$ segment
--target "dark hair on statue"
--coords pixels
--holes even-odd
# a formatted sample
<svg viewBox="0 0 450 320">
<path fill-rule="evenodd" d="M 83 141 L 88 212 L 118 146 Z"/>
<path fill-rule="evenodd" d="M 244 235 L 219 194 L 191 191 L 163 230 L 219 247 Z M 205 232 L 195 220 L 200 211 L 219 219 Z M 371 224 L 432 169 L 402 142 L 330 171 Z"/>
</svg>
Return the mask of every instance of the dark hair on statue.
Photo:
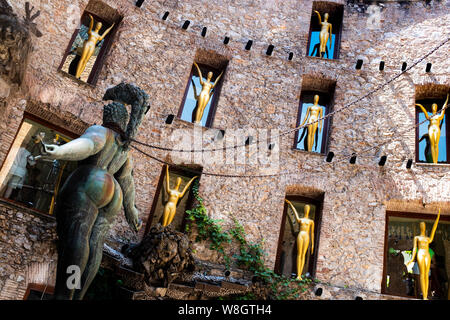
<svg viewBox="0 0 450 320">
<path fill-rule="evenodd" d="M 112 103 L 105 105 L 103 109 L 103 125 L 112 129 L 120 129 L 120 134 L 125 135 L 126 130 L 129 117 L 128 112 L 126 108 L 123 104 L 116 102 L 112 102 Z"/>
<path fill-rule="evenodd" d="M 140 88 L 131 84 L 122 83 L 107 90 L 102 100 L 112 100 L 117 102 L 110 104 L 116 106 L 120 105 L 126 112 L 126 110 L 123 104 L 131 104 L 131 112 L 128 124 L 124 126 L 124 117 L 115 120 L 121 122 L 117 124 L 122 128 L 127 128 L 124 130 L 125 134 L 125 148 L 128 148 L 131 141 L 135 136 L 144 116 L 148 111 L 150 107 L 148 101 L 148 95 Z M 123 113 L 123 110 L 119 112 Z M 114 116 L 118 117 L 119 115 Z"/>
</svg>

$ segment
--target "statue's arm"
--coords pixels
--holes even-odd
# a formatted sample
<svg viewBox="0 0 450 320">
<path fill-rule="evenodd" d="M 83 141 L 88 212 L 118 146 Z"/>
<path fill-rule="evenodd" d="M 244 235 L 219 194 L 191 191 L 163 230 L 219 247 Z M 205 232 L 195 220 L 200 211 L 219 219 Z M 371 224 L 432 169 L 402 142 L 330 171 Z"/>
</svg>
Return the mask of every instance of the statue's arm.
<svg viewBox="0 0 450 320">
<path fill-rule="evenodd" d="M 311 255 L 313 254 L 314 250 L 314 221 L 312 221 L 311 224 Z"/>
<path fill-rule="evenodd" d="M 222 71 L 218 77 L 217 77 L 215 82 L 212 87 L 213 90 L 215 87 L 219 82 L 222 76 L 224 71 Z"/>
<path fill-rule="evenodd" d="M 438 224 L 440 216 L 440 208 L 438 214 L 438 215 L 436 220 L 433 226 L 430 236 L 430 240 L 429 242 L 431 243 L 433 241 L 434 237 Z"/>
<path fill-rule="evenodd" d="M 83 135 L 61 146 L 52 144 L 44 144 L 46 154 L 37 156 L 35 159 L 43 158 L 52 159 L 74 161 L 78 161 L 83 160 L 97 153 L 102 150 L 106 142 L 107 136 L 107 129 L 101 126 L 90 126 Z"/>
<path fill-rule="evenodd" d="M 288 203 L 295 215 L 297 222 L 300 221 L 300 217 L 299 217 L 297 212 L 295 208 L 289 200 L 286 199 L 284 200 Z"/>
<path fill-rule="evenodd" d="M 430 118 L 429 118 L 427 110 L 422 106 L 424 105 L 418 104 L 416 102 L 416 106 L 420 107 L 425 116 L 427 120 L 430 120 Z"/>
<path fill-rule="evenodd" d="M 324 119 L 320 119 L 323 117 L 323 109 L 320 107 L 318 119 L 319 123 L 319 131 L 321 134 Z"/>
<path fill-rule="evenodd" d="M 170 193 L 170 182 L 169 167 L 170 166 L 166 165 L 166 178 L 165 176 L 166 182 L 166 192 L 169 193 Z"/>
<path fill-rule="evenodd" d="M 139 218 L 139 213 L 135 205 L 135 187 L 133 175 L 133 162 L 131 156 L 128 156 L 128 158 L 124 165 L 121 168 L 115 175 L 115 177 L 120 186 L 122 190 L 123 196 L 123 204 L 125 216 L 128 223 L 133 230 L 137 232 L 142 227 L 142 222 Z"/>
<path fill-rule="evenodd" d="M 319 12 L 315 10 L 314 12 L 317 14 L 319 20 L 319 24 L 322 24 L 321 17 Z"/>
<path fill-rule="evenodd" d="M 330 36 L 329 37 L 329 41 L 330 45 L 329 46 L 331 51 L 332 43 L 332 25 L 333 24 L 329 23 L 329 32 Z"/>
<path fill-rule="evenodd" d="M 414 262 L 417 250 L 417 237 L 418 236 L 414 237 L 413 248 L 412 256 L 411 260 L 406 264 L 408 265 L 413 262 Z"/>
<path fill-rule="evenodd" d="M 196 62 L 193 63 L 196 68 L 197 69 L 200 83 L 203 87 L 204 84 L 202 74 L 200 69 Z"/>
<path fill-rule="evenodd" d="M 89 15 L 90 19 L 90 23 L 88 33 L 90 34 L 93 28 L 94 23 L 94 19 L 90 13 Z"/>
<path fill-rule="evenodd" d="M 439 118 L 441 121 L 444 117 L 448 102 L 449 98 L 449 94 L 447 94 L 447 98 L 442 108 L 442 111 L 440 116 Z"/>
<path fill-rule="evenodd" d="M 196 176 L 192 178 L 187 184 L 183 190 L 180 197 L 181 199 L 185 194 L 194 180 L 199 177 L 197 176 Z"/>
<path fill-rule="evenodd" d="M 303 125 L 304 125 L 308 118 L 310 113 L 310 107 L 308 107 L 305 117 L 303 121 L 300 125 L 301 128 Z"/>
<path fill-rule="evenodd" d="M 102 41 L 106 36 L 112 29 L 114 27 L 115 23 L 114 23 L 103 33 L 104 34 L 100 36 L 99 41 Z"/>
</svg>

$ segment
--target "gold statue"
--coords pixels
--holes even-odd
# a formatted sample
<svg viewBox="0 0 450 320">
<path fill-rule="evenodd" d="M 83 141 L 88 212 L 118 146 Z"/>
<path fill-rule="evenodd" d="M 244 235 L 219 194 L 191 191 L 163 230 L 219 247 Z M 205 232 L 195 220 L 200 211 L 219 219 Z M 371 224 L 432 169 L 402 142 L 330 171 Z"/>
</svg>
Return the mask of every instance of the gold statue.
<svg viewBox="0 0 450 320">
<path fill-rule="evenodd" d="M 417 263 L 419 268 L 420 278 L 420 283 L 423 296 L 423 300 L 428 300 L 428 294 L 429 274 L 431 262 L 431 259 L 429 251 L 429 245 L 434 239 L 435 232 L 437 228 L 440 215 L 440 208 L 438 215 L 432 229 L 430 237 L 425 236 L 426 228 L 425 222 L 420 222 L 420 235 L 414 237 L 414 244 L 412 256 L 411 260 L 406 264 L 409 265 L 414 262 L 417 252 Z"/>
<path fill-rule="evenodd" d="M 168 166 L 166 166 L 166 191 L 169 195 L 169 199 L 164 208 L 163 219 L 163 226 L 165 227 L 169 225 L 173 220 L 175 216 L 178 202 L 185 194 L 191 184 L 198 176 L 193 177 L 186 185 L 182 192 L 178 192 L 182 181 L 180 177 L 177 177 L 176 181 L 176 185 L 174 189 L 170 189 L 170 181 L 169 183 L 170 178 Z"/>
<path fill-rule="evenodd" d="M 426 118 L 429 122 L 428 129 L 428 137 L 430 142 L 431 148 L 431 155 L 433 163 L 438 163 L 439 147 L 439 143 L 441 131 L 440 128 L 440 123 L 443 119 L 445 114 L 445 110 L 449 99 L 449 94 L 447 94 L 447 98 L 442 108 L 442 111 L 440 115 L 436 114 L 438 105 L 435 103 L 432 104 L 432 112 L 434 115 L 430 117 L 426 109 L 420 104 L 415 103 L 417 107 L 418 105 L 422 110 Z"/>
<path fill-rule="evenodd" d="M 309 246 L 310 238 L 310 232 L 311 234 L 311 255 L 313 254 L 314 246 L 314 221 L 308 218 L 309 216 L 310 208 L 309 204 L 304 206 L 304 217 L 300 218 L 295 208 L 289 200 L 285 199 L 285 201 L 289 204 L 295 215 L 297 222 L 300 226 L 300 230 L 297 237 L 297 279 L 301 280 L 303 267 L 304 267 L 306 254 Z"/>
<path fill-rule="evenodd" d="M 330 49 L 331 51 L 332 41 L 332 24 L 328 22 L 329 14 L 327 13 L 324 14 L 324 21 L 322 22 L 320 14 L 318 11 L 314 10 L 314 11 L 317 15 L 319 20 L 319 24 L 321 25 L 321 30 L 319 35 L 320 43 L 320 57 L 323 57 L 323 55 L 326 51 L 326 46 L 329 39 L 330 41 Z"/>
<path fill-rule="evenodd" d="M 114 22 L 102 35 L 98 34 L 102 27 L 102 22 L 97 22 L 96 26 L 94 31 L 92 31 L 94 23 L 94 19 L 91 14 L 89 14 L 90 20 L 90 24 L 88 32 L 89 37 L 84 43 L 81 58 L 78 64 L 76 72 L 76 78 L 80 78 L 82 73 L 85 69 L 88 62 L 95 50 L 96 44 L 104 39 L 114 26 Z"/>
<path fill-rule="evenodd" d="M 213 72 L 208 72 L 206 81 L 203 81 L 202 74 L 198 65 L 194 61 L 194 64 L 197 69 L 199 77 L 200 84 L 202 85 L 202 90 L 198 96 L 196 88 L 194 81 L 191 79 L 193 86 L 194 92 L 194 96 L 197 101 L 196 111 L 194 121 L 194 123 L 200 123 L 205 109 L 210 100 L 212 95 L 212 91 L 218 83 L 223 73 L 223 70 L 219 75 L 214 83 L 210 83 L 213 76 Z"/>
<path fill-rule="evenodd" d="M 307 129 L 308 133 L 307 138 L 307 151 L 312 151 L 313 146 L 315 141 L 315 137 L 318 126 L 319 128 L 319 134 L 322 130 L 322 120 L 318 121 L 317 120 L 322 117 L 323 113 L 322 107 L 318 105 L 319 100 L 319 96 L 316 94 L 314 97 L 314 105 L 308 106 L 305 117 L 303 121 L 300 126 L 302 126 L 308 121 Z"/>
</svg>

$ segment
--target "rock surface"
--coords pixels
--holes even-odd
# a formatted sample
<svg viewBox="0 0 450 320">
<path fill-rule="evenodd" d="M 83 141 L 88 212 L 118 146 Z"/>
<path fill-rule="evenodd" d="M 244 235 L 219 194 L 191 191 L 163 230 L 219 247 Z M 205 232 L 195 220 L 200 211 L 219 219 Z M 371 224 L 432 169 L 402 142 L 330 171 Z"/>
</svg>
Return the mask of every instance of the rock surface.
<svg viewBox="0 0 450 320">
<path fill-rule="evenodd" d="M 133 260 L 133 265 L 135 270 L 144 274 L 144 279 L 148 285 L 156 280 L 162 280 L 166 286 L 185 273 L 193 272 L 195 268 L 190 243 L 188 237 L 184 234 L 173 230 L 169 227 L 165 228 L 158 224 L 152 227 L 140 243 L 136 245 L 131 245 L 125 249 L 125 255 L 129 257 Z"/>
</svg>

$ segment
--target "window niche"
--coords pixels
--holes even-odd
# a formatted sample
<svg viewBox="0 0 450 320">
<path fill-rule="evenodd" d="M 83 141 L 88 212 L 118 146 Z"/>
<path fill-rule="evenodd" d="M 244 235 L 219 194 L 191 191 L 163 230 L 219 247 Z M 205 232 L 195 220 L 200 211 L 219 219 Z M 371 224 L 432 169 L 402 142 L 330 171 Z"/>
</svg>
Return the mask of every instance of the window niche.
<svg viewBox="0 0 450 320">
<path fill-rule="evenodd" d="M 29 283 L 27 287 L 23 300 L 53 300 L 54 296 L 54 287 L 52 286 L 47 285 L 43 284 L 39 284 Z"/>
<path fill-rule="evenodd" d="M 297 277 L 297 238 L 299 231 L 299 226 L 294 213 L 291 209 L 288 203 L 285 202 L 279 238 L 275 266 L 275 272 L 290 277 Z M 305 257 L 305 263 L 302 271 L 302 275 L 308 274 L 312 277 L 315 275 L 317 252 L 319 240 L 319 232 L 323 197 L 315 198 L 300 196 L 287 195 L 286 199 L 290 201 L 301 218 L 305 217 L 304 209 L 306 204 L 310 206 L 309 219 L 314 220 L 314 251 L 311 256 L 311 237 Z"/>
<path fill-rule="evenodd" d="M 335 81 L 308 76 L 304 76 L 302 82 L 302 87 L 297 118 L 296 127 L 302 125 L 306 125 L 296 132 L 294 143 L 294 149 L 306 151 L 321 154 L 326 154 L 328 146 L 328 140 L 331 124 L 331 117 L 312 123 L 312 122 L 327 115 L 332 111 L 333 105 L 333 99 L 335 88 Z M 310 122 L 313 124 L 307 125 Z"/>
<path fill-rule="evenodd" d="M 212 127 L 213 122 L 228 61 L 225 57 L 210 51 L 198 50 L 188 80 L 181 106 L 179 110 L 178 117 L 183 120 L 194 123 L 196 122 L 203 127 Z M 207 78 L 211 84 L 209 92 L 207 85 Z M 203 85 L 200 82 L 199 69 L 202 77 Z M 203 86 L 206 90 L 203 94 L 202 91 Z"/>
<path fill-rule="evenodd" d="M 416 258 L 414 264 L 408 266 L 405 264 L 411 260 L 412 254 L 414 237 L 420 234 L 420 229 L 419 224 L 423 221 L 426 225 L 426 236 L 430 236 L 431 230 L 436 218 L 436 214 L 428 214 L 409 212 L 391 212 L 387 211 L 387 216 L 384 255 L 384 264 L 382 286 L 382 293 L 392 295 L 413 298 L 422 299 L 422 295 L 420 285 L 419 272 Z M 428 298 L 431 300 L 447 300 L 450 295 L 449 287 L 450 271 L 450 224 L 450 217 L 441 215 L 433 241 L 429 246 L 430 250 L 431 262 L 429 277 L 429 283 Z"/>
<path fill-rule="evenodd" d="M 54 209 L 56 198 L 60 188 L 70 173 L 76 169 L 77 164 L 73 162 L 43 159 L 37 161 L 32 158 L 40 154 L 43 147 L 41 142 L 62 145 L 75 138 L 67 132 L 30 115 L 26 115 L 18 130 L 17 134 L 0 171 L 0 198 L 28 207 L 39 212 L 52 215 Z"/>
<path fill-rule="evenodd" d="M 449 94 L 449 87 L 442 85 L 426 85 L 416 87 L 415 107 L 416 115 L 416 124 L 422 123 L 416 127 L 416 163 L 433 163 L 433 150 L 428 127 L 431 121 L 427 121 L 425 114 L 419 104 L 427 111 L 428 117 L 433 114 L 433 104 L 437 104 L 437 114 L 435 118 L 440 116 L 448 94 Z M 437 157 L 437 163 L 450 163 L 450 156 L 449 152 L 450 148 L 450 120 L 448 116 L 448 107 L 444 113 L 443 117 L 440 121 L 440 137 L 437 144 L 438 148 Z"/>
<path fill-rule="evenodd" d="M 307 56 L 320 57 L 330 59 L 339 59 L 339 53 L 344 6 L 340 4 L 322 1 L 314 1 L 313 4 L 311 17 L 307 51 Z M 323 41 L 327 41 L 325 48 L 321 47 L 321 40 L 324 36 Z M 325 23 L 331 24 L 331 38 L 330 35 L 330 30 Z M 320 21 L 318 15 L 316 11 L 320 13 Z M 323 28 L 324 32 L 320 35 Z"/>
<path fill-rule="evenodd" d="M 88 4 L 80 19 L 80 26 L 74 32 L 59 68 L 63 72 L 74 77 L 83 82 L 93 85 L 95 85 L 107 54 L 110 49 L 122 18 L 116 10 L 99 1 L 91 0 Z M 85 68 L 80 68 L 81 74 L 77 78 L 77 70 L 83 59 L 83 49 L 85 41 L 89 38 L 89 30 L 91 22 L 91 15 L 94 20 L 92 28 L 92 32 L 104 38 L 97 41 L 91 56 L 87 55 Z M 101 26 L 98 32 L 95 30 Z"/>
<path fill-rule="evenodd" d="M 180 193 L 194 176 L 199 176 L 190 186 L 185 195 L 178 202 L 175 216 L 170 226 L 175 230 L 182 232 L 184 232 L 186 223 L 185 218 L 185 211 L 192 209 L 193 202 L 194 198 L 192 190 L 192 186 L 199 181 L 200 176 L 187 170 L 184 170 L 178 167 L 169 167 L 169 177 L 170 175 L 169 183 L 171 189 L 175 188 L 178 178 L 181 178 L 181 184 L 179 188 Z M 166 179 L 166 166 L 163 166 L 150 213 L 146 226 L 146 233 L 154 226 L 159 223 L 163 225 L 163 218 L 164 208 L 169 199 L 169 196 L 167 192 Z M 201 169 L 196 168 L 195 171 L 201 171 Z"/>
</svg>

